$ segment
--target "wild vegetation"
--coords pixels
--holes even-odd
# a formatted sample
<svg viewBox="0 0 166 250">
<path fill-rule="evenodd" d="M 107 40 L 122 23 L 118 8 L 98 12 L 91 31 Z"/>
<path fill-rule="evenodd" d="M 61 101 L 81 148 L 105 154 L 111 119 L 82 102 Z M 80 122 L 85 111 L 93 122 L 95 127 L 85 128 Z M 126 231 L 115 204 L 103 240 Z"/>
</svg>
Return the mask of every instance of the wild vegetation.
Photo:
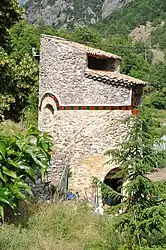
<svg viewBox="0 0 166 250">
<path fill-rule="evenodd" d="M 31 189 L 29 185 L 28 179 L 35 182 L 36 178 L 37 170 L 40 170 L 42 180 L 50 162 L 50 155 L 49 153 L 51 144 L 51 140 L 49 136 L 41 133 L 35 129 L 30 127 L 27 131 L 23 130 L 19 132 L 15 130 L 10 131 L 11 135 L 3 133 L 3 128 L 0 137 L 0 216 L 4 222 L 5 216 L 9 210 L 14 210 L 18 206 L 20 201 L 27 199 L 27 195 L 32 195 Z M 1 126 L 3 127 L 3 122 Z"/>
<path fill-rule="evenodd" d="M 130 118 L 128 122 L 132 123 L 131 133 L 121 145 L 116 149 L 111 150 L 105 153 L 111 156 L 111 161 L 115 163 L 119 166 L 119 171 L 112 177 L 115 178 L 122 179 L 124 184 L 119 187 L 119 190 L 116 191 L 104 184 L 97 181 L 102 188 L 103 196 L 110 197 L 110 196 L 123 200 L 120 204 L 110 207 L 107 212 L 111 214 L 116 212 L 117 214 L 121 209 L 121 212 L 116 222 L 115 226 L 122 234 L 126 235 L 126 240 L 128 237 L 128 243 L 129 249 L 135 249 L 136 246 L 151 246 L 159 244 L 166 244 L 166 213 L 165 194 L 166 196 L 165 187 L 165 183 L 154 182 L 149 179 L 148 175 L 156 165 L 157 162 L 159 167 L 163 163 L 165 156 L 165 152 L 156 152 L 152 146 L 156 141 L 158 134 L 156 128 L 156 123 L 157 121 L 152 118 L 152 114 L 147 109 L 145 110 L 141 109 L 138 115 Z M 159 240 L 156 241 L 152 239 L 156 234 Z"/>
<path fill-rule="evenodd" d="M 131 2 L 126 6 L 113 13 L 112 15 L 107 17 L 107 18 L 100 22 L 96 25 L 102 34 L 113 35 L 119 34 L 127 36 L 135 27 L 144 24 L 148 21 L 152 22 L 152 24 L 155 28 L 159 23 L 160 25 L 163 20 L 165 20 L 166 10 L 166 5 L 165 1 L 159 0 L 135 0 Z M 158 38 L 157 41 L 158 43 Z"/>
<path fill-rule="evenodd" d="M 56 250 L 60 249 L 71 250 L 75 249 L 82 250 L 131 250 L 128 246 L 128 238 L 126 238 L 126 234 L 121 234 L 115 229 L 114 224 L 115 222 L 112 217 L 102 216 L 97 216 L 91 208 L 85 204 L 66 203 L 60 203 L 49 205 L 38 206 L 30 204 L 29 208 L 26 204 L 26 210 L 23 205 L 21 208 L 22 213 L 17 217 L 15 218 L 16 222 L 12 224 L 4 226 L 0 231 L 0 250 L 17 250 L 28 249 L 26 250 L 52 249 Z M 160 250 L 165 249 L 163 243 L 161 242 L 158 247 L 157 245 L 150 247 L 146 246 L 144 247 L 134 246 L 133 250 Z M 157 233 L 156 234 L 154 240 L 158 241 L 161 240 Z M 20 223 L 20 217 L 22 218 Z"/>
<path fill-rule="evenodd" d="M 4 227 L 4 229 L 0 231 L 0 241 L 1 245 L 0 248 L 3 250 L 9 249 L 21 250 L 26 248 L 30 250 L 35 249 L 82 249 L 117 249 L 119 240 L 118 237 L 114 238 L 115 231 L 107 219 L 96 216 L 89 207 L 85 204 L 79 204 L 60 203 L 55 205 L 45 205 L 41 207 L 31 206 L 29 211 L 27 211 L 27 215 L 31 215 L 28 221 L 25 220 L 23 226 L 22 224 L 17 227 L 17 225 L 11 225 Z"/>
</svg>

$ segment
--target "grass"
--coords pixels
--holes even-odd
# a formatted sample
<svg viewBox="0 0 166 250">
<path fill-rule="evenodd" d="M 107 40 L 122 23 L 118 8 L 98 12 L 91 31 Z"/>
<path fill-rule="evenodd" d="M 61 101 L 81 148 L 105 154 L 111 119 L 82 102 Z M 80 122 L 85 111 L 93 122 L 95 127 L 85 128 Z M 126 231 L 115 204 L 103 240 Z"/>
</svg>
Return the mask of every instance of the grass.
<svg viewBox="0 0 166 250">
<path fill-rule="evenodd" d="M 35 203 L 29 205 L 24 203 L 20 208 L 20 213 L 9 223 L 0 227 L 0 250 L 72 250 L 130 250 L 127 246 L 127 241 L 126 236 L 120 235 L 116 229 L 114 228 L 112 219 L 105 216 L 97 216 L 94 212 L 87 204 L 78 204 L 66 201 L 66 202 L 48 205 L 48 204 L 39 205 Z M 165 248 L 155 246 L 154 248 L 145 247 L 133 248 L 132 250 L 161 250 Z"/>
<path fill-rule="evenodd" d="M 15 135 L 21 133 L 25 133 L 26 130 L 24 125 L 20 123 L 16 123 L 10 120 L 6 120 L 6 121 L 0 123 L 0 136 L 7 136 L 5 135 L 10 136 Z"/>
<path fill-rule="evenodd" d="M 2 122 L 0 122 L 0 136 L 14 136 L 20 134 L 27 135 L 28 131 L 28 127 L 31 125 L 27 123 L 22 121 L 18 123 L 16 123 L 10 120 L 6 120 Z M 33 125 L 32 123 L 31 126 L 37 129 L 37 124 L 36 126 L 35 121 Z"/>
<path fill-rule="evenodd" d="M 14 223 L 7 225 L 3 226 L 0 230 L 0 250 L 24 250 L 22 249 L 30 250 L 42 250 L 53 249 L 57 250 L 66 249 L 64 250 L 72 249 L 79 250 L 83 249 L 87 250 L 92 249 L 100 249 L 102 250 L 113 249 L 111 250 L 118 249 L 119 241 L 115 231 L 111 225 L 110 221 L 108 221 L 105 217 L 97 216 L 87 205 L 83 204 L 78 205 L 66 203 L 62 203 L 47 205 L 42 205 L 41 207 L 37 207 L 35 213 L 30 212 L 31 215 L 27 222 L 22 224 L 18 223 Z"/>
</svg>

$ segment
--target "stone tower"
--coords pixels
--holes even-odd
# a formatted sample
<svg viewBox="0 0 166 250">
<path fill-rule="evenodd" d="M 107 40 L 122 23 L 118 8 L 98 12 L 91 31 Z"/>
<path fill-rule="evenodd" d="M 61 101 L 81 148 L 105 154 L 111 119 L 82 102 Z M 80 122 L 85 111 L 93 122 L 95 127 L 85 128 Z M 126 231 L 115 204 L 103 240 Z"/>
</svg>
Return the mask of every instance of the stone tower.
<svg viewBox="0 0 166 250">
<path fill-rule="evenodd" d="M 120 67 L 121 57 L 113 54 L 62 39 L 62 38 L 42 35 L 41 40 L 40 66 L 39 105 L 39 129 L 43 131 L 47 131 L 53 136 L 55 148 L 52 163 L 49 172 L 49 180 L 56 186 L 60 185 L 67 165 L 70 168 L 71 176 L 68 181 L 69 188 L 75 192 L 79 192 L 81 198 L 94 199 L 94 189 L 92 183 L 93 177 L 98 177 L 102 182 L 117 166 L 105 164 L 107 160 L 104 155 L 105 151 L 121 142 L 126 135 L 128 129 L 124 119 L 137 111 L 136 107 L 140 102 L 143 89 L 145 82 L 120 73 Z"/>
</svg>

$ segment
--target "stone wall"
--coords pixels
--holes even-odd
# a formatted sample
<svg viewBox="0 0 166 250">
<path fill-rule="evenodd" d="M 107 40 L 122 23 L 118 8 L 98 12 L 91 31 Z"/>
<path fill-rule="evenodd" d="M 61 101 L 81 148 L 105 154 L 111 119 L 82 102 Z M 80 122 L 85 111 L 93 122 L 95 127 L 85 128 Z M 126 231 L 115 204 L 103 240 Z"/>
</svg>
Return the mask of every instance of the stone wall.
<svg viewBox="0 0 166 250">
<path fill-rule="evenodd" d="M 41 37 L 40 77 L 40 85 L 39 94 L 41 99 L 43 95 L 47 92 L 53 92 L 58 99 L 61 105 L 89 105 L 93 104 L 104 105 L 118 105 L 116 106 L 130 105 L 131 101 L 131 93 L 130 88 L 126 87 L 112 85 L 105 83 L 99 82 L 85 77 L 85 72 L 88 66 L 87 55 L 86 53 L 74 47 L 58 42 L 54 39 L 49 37 Z"/>
<path fill-rule="evenodd" d="M 52 165 L 49 170 L 49 179 L 55 186 L 59 185 L 63 173 L 66 166 L 69 166 L 72 175 L 69 179 L 69 189 L 79 193 L 82 199 L 94 200 L 94 189 L 92 185 L 93 176 L 103 181 L 108 172 L 113 168 L 118 166 L 106 164 L 107 159 L 104 154 L 108 148 L 117 146 L 125 137 L 128 131 L 127 125 L 123 122 L 131 113 L 131 111 L 123 110 L 57 110 L 56 104 L 54 100 L 47 96 L 43 101 L 39 115 L 39 130 L 47 131 L 53 136 L 54 142 L 54 154 L 52 157 Z M 57 42 L 54 38 L 44 37 L 41 40 L 40 74 L 39 103 L 46 92 L 52 92 L 58 99 L 60 105 L 111 105 L 122 106 L 131 105 L 131 89 L 124 86 L 117 86 L 89 79 L 85 77 L 85 72 L 87 68 L 87 57 L 86 53 L 68 45 Z"/>
<path fill-rule="evenodd" d="M 54 141 L 54 149 L 55 157 L 59 154 L 63 154 L 66 155 L 67 159 L 66 163 L 70 168 L 72 175 L 69 179 L 69 188 L 76 192 L 78 191 L 82 198 L 92 199 L 93 195 L 92 181 L 94 176 L 103 181 L 108 172 L 113 168 L 117 166 L 105 163 L 108 159 L 104 156 L 104 152 L 111 147 L 117 146 L 126 136 L 128 129 L 124 121 L 126 117 L 130 116 L 130 111 L 85 111 L 81 110 L 75 111 L 73 110 L 65 111 L 55 111 L 54 115 L 51 115 L 52 122 L 47 122 L 47 117 L 39 116 L 39 121 L 40 129 L 44 129 L 52 134 Z M 50 169 L 49 178 L 55 186 L 59 183 L 59 179 L 63 171 L 64 167 L 59 168 L 59 165 L 54 164 Z M 47 127 L 43 125 L 47 124 Z"/>
</svg>

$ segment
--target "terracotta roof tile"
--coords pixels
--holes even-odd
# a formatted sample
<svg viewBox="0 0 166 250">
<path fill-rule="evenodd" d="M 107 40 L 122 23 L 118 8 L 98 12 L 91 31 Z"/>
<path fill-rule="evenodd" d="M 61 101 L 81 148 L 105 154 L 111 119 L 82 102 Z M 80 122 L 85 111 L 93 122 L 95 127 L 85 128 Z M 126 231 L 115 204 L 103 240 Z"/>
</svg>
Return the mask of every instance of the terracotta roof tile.
<svg viewBox="0 0 166 250">
<path fill-rule="evenodd" d="M 139 84 L 144 85 L 148 84 L 146 82 L 135 78 L 127 75 L 121 74 L 117 72 L 108 71 L 104 71 L 89 69 L 87 69 L 85 73 L 86 76 L 90 76 L 95 77 L 97 76 L 101 78 L 101 80 L 110 80 L 110 82 L 112 81 L 116 81 L 124 83 L 128 85 L 132 85 Z"/>
<path fill-rule="evenodd" d="M 74 47 L 85 52 L 90 55 L 98 57 L 112 58 L 121 60 L 122 58 L 119 56 L 108 52 L 102 51 L 103 50 L 93 48 L 82 44 L 66 40 L 60 37 L 46 35 L 42 35 L 42 37 L 47 37 L 51 39 L 53 39 L 60 43 L 66 44 Z"/>
</svg>

